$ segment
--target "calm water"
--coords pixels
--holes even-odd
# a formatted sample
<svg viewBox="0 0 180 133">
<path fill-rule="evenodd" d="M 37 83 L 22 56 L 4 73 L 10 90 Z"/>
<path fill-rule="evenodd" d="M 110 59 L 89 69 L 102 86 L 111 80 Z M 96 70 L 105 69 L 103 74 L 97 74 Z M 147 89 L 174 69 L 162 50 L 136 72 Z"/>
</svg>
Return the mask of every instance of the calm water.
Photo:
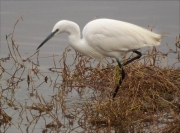
<svg viewBox="0 0 180 133">
<path fill-rule="evenodd" d="M 5 35 L 11 33 L 14 24 L 19 17 L 23 15 L 24 20 L 19 23 L 17 27 L 15 36 L 18 44 L 22 53 L 26 53 L 30 55 L 34 52 L 36 48 L 42 41 L 51 31 L 55 23 L 60 20 L 65 19 L 70 20 L 75 22 L 80 25 L 81 31 L 86 23 L 97 17 L 100 18 L 108 18 L 120 20 L 129 22 L 144 27 L 148 27 L 148 25 L 153 25 L 158 33 L 164 32 L 168 33 L 164 39 L 163 37 L 162 44 L 159 49 L 164 49 L 166 48 L 165 44 L 167 43 L 171 46 L 175 43 L 175 38 L 179 33 L 179 2 L 161 2 L 163 1 L 155 2 L 152 1 L 148 2 L 137 1 L 131 2 L 126 2 L 124 1 L 120 2 L 116 1 L 112 2 L 104 1 L 106 2 L 100 1 L 97 2 L 93 1 L 70 2 L 66 1 L 59 2 L 53 1 L 55 2 L 29 1 L 24 2 L 22 1 L 17 2 L 10 1 L 6 2 L 1 0 L 1 55 L 3 56 L 7 55 L 7 47 L 5 39 Z M 64 52 L 64 48 L 68 45 L 67 39 L 67 35 L 59 35 L 46 44 L 42 49 L 40 53 L 41 55 L 45 54 L 50 55 Z"/>
<path fill-rule="evenodd" d="M 120 20 L 129 22 L 147 28 L 149 24 L 155 26 L 154 30 L 158 33 L 169 33 L 162 40 L 162 45 L 157 48 L 164 52 L 168 51 L 166 43 L 174 49 L 175 37 L 178 36 L 180 31 L 179 26 L 179 2 L 173 1 L 174 2 L 168 1 L 164 2 L 160 1 L 159 2 L 151 1 L 147 2 L 143 1 L 136 1 L 132 2 L 128 1 L 127 2 L 123 1 L 117 2 L 119 1 L 63 1 L 59 2 L 55 1 L 25 1 L 27 2 L 19 1 L 14 2 L 12 1 L 1 1 L 1 30 L 0 57 L 6 57 L 9 52 L 8 51 L 5 35 L 7 35 L 12 32 L 15 23 L 17 19 L 23 15 L 23 21 L 19 22 L 16 28 L 15 35 L 15 39 L 19 46 L 19 50 L 22 55 L 26 57 L 32 55 L 35 51 L 37 47 L 45 38 L 51 31 L 55 23 L 60 20 L 65 19 L 70 20 L 75 22 L 79 25 L 82 31 L 85 24 L 95 18 L 108 18 Z M 40 53 L 40 57 L 56 55 L 61 55 L 65 48 L 68 44 L 67 39 L 67 35 L 63 34 L 55 37 L 47 43 L 42 47 Z M 40 59 L 40 66 L 44 69 L 48 68 L 52 66 L 52 60 Z M 24 96 L 25 92 L 23 91 L 17 93 L 18 100 L 22 101 L 28 97 Z M 51 94 L 49 87 L 43 89 L 43 93 L 46 95 Z M 9 128 L 6 132 L 20 132 L 15 128 Z M 169 62 L 173 62 L 170 54 L 169 58 Z M 33 131 L 35 132 L 39 132 L 38 128 Z M 7 112 L 7 113 L 11 114 L 11 111 Z M 3 82 L 2 85 L 6 85 Z M 4 66 L 7 68 L 9 66 Z M 7 77 L 3 77 L 4 79 Z M 25 84 L 25 88 L 27 88 Z"/>
</svg>

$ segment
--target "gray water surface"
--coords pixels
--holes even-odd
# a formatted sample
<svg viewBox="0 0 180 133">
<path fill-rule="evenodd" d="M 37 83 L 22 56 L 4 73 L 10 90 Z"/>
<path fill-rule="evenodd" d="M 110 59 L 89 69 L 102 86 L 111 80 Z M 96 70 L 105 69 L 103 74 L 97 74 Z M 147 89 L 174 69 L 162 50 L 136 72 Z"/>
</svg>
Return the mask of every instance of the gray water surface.
<svg viewBox="0 0 180 133">
<path fill-rule="evenodd" d="M 75 22 L 79 25 L 82 30 L 85 25 L 90 21 L 96 18 L 107 18 L 120 20 L 135 24 L 147 28 L 149 24 L 155 27 L 152 29 L 158 33 L 167 33 L 163 39 L 161 45 L 157 49 L 163 52 L 168 52 L 166 44 L 167 44 L 174 49 L 175 37 L 179 35 L 180 31 L 179 26 L 179 1 L 1 1 L 1 13 L 0 11 L 1 22 L 0 57 L 6 57 L 9 52 L 8 50 L 5 36 L 12 33 L 13 27 L 18 18 L 23 17 L 23 21 L 20 21 L 16 27 L 15 36 L 16 41 L 19 46 L 19 50 L 23 57 L 27 57 L 33 54 L 36 50 L 40 43 L 50 34 L 52 29 L 54 25 L 57 21 L 65 19 L 70 20 Z M 41 48 L 39 57 L 42 57 L 56 55 L 61 55 L 68 44 L 67 39 L 67 34 L 62 34 L 55 37 L 48 42 Z M 40 66 L 44 69 L 51 67 L 53 62 L 52 60 L 42 59 L 40 61 Z M 23 89 L 17 93 L 17 98 L 20 102 L 27 98 L 26 93 L 26 84 Z M 47 98 L 51 93 L 51 89 L 46 86 L 42 89 L 42 94 L 47 95 Z M 15 133 L 19 133 L 19 129 L 12 127 L 5 132 L 9 133 L 13 132 Z M 41 131 L 41 123 L 39 127 L 35 128 L 34 133 L 37 133 Z M 169 56 L 169 62 L 171 62 L 173 56 Z M 9 115 L 12 114 L 11 110 L 8 111 Z M 77 129 L 78 131 L 82 131 L 82 129 Z M 6 68 L 10 69 L 7 64 Z M 25 128 L 22 128 L 24 132 L 25 132 Z M 8 77 L 3 77 L 4 80 Z M 2 85 L 6 85 L 3 82 Z M 49 74 L 49 76 L 54 76 Z M 73 59 L 69 59 L 70 61 Z"/>
</svg>

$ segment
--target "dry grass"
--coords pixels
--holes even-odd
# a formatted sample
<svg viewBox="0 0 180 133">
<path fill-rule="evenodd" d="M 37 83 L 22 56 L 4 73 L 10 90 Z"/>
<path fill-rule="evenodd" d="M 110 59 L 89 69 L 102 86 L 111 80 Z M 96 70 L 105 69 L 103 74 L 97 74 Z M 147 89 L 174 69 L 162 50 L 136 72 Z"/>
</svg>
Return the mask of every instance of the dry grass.
<svg viewBox="0 0 180 133">
<path fill-rule="evenodd" d="M 112 59 L 108 59 L 105 63 L 100 63 L 90 58 L 80 55 L 74 51 L 70 57 L 69 52 L 73 50 L 69 47 L 66 48 L 58 63 L 56 60 L 55 62 L 55 56 L 49 57 L 43 57 L 49 60 L 53 60 L 54 64 L 48 71 L 57 76 L 54 80 L 41 70 L 39 65 L 39 53 L 37 52 L 30 56 L 23 59 L 14 38 L 16 24 L 23 18 L 19 18 L 15 25 L 12 33 L 6 37 L 9 51 L 9 56 L 0 59 L 0 72 L 1 80 L 7 84 L 0 85 L 0 113 L 1 117 L 0 119 L 1 131 L 5 132 L 12 128 L 12 124 L 19 132 L 25 132 L 24 128 L 28 132 L 35 132 L 40 124 L 42 133 L 51 132 L 75 132 L 79 131 L 88 132 L 159 132 L 169 132 L 176 133 L 180 132 L 180 68 L 176 67 L 180 62 L 180 52 L 178 52 L 180 45 L 180 36 L 176 38 L 175 44 L 176 46 L 176 51 L 170 49 L 168 53 L 163 53 L 154 49 L 150 52 L 145 52 L 142 58 L 124 67 L 126 74 L 126 76 L 118 93 L 115 99 L 112 101 L 112 94 L 120 77 L 119 76 L 120 71 L 117 66 L 116 62 Z M 68 95 L 72 90 L 77 92 L 80 96 L 82 103 L 76 102 L 71 107 L 67 100 L 74 101 L 67 98 Z M 27 88 L 26 93 L 27 99 L 22 100 L 25 102 L 16 100 L 16 95 L 18 91 L 24 89 L 22 85 Z M 166 65 L 169 52 L 170 53 L 177 54 L 177 61 L 170 66 Z M 45 86 L 49 86 L 52 93 L 49 97 L 39 91 Z M 12 65 L 11 70 L 4 68 L 9 63 Z M 69 58 L 74 58 L 72 63 L 67 63 Z M 84 91 L 87 89 L 91 90 L 91 94 L 88 94 Z M 78 126 L 74 127 L 74 123 L 78 123 Z"/>
<path fill-rule="evenodd" d="M 72 89 L 77 87 L 82 89 L 86 87 L 91 88 L 95 90 L 103 91 L 103 97 L 100 93 L 100 97 L 96 94 L 94 101 L 92 101 L 84 107 L 84 111 L 85 117 L 95 127 L 107 131 L 107 128 L 113 128 L 117 131 L 122 132 L 141 132 L 145 131 L 156 132 L 176 132 L 180 131 L 180 119 L 179 115 L 180 111 L 179 109 L 180 101 L 180 68 L 172 68 L 162 67 L 154 65 L 149 65 L 150 60 L 152 55 L 147 55 L 142 58 L 146 63 L 142 64 L 140 61 L 136 61 L 125 67 L 126 77 L 114 101 L 111 99 L 113 90 L 116 86 L 116 74 L 115 70 L 117 67 L 112 64 L 108 64 L 108 67 L 104 69 L 99 67 L 99 63 L 96 68 L 92 68 L 89 61 L 87 57 L 78 56 L 79 60 L 76 64 L 72 64 L 76 69 L 63 69 L 64 73 L 63 79 L 64 83 L 68 85 Z M 152 56 L 160 57 L 164 56 L 157 52 Z"/>
</svg>

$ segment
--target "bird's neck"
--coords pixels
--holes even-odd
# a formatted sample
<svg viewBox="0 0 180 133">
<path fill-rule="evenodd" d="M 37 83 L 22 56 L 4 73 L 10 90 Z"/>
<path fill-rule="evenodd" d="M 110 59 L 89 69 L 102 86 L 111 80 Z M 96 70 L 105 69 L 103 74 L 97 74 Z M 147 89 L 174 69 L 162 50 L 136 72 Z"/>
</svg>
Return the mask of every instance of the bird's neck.
<svg viewBox="0 0 180 133">
<path fill-rule="evenodd" d="M 81 45 L 82 41 L 81 40 L 80 29 L 78 25 L 76 23 L 72 22 L 71 21 L 71 25 L 68 30 L 69 36 L 68 35 L 69 44 L 77 51 L 81 53 L 81 48 L 82 50 Z"/>
</svg>

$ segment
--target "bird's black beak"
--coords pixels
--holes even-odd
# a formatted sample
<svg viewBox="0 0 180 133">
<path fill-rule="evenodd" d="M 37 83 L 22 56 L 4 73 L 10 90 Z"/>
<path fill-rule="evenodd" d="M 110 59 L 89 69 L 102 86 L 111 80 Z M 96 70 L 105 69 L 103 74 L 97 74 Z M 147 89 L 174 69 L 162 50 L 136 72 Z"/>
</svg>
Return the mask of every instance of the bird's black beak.
<svg viewBox="0 0 180 133">
<path fill-rule="evenodd" d="M 42 46 L 55 35 L 58 31 L 58 29 L 56 30 L 49 35 L 38 47 L 37 49 L 38 51 L 41 46 Z"/>
</svg>

